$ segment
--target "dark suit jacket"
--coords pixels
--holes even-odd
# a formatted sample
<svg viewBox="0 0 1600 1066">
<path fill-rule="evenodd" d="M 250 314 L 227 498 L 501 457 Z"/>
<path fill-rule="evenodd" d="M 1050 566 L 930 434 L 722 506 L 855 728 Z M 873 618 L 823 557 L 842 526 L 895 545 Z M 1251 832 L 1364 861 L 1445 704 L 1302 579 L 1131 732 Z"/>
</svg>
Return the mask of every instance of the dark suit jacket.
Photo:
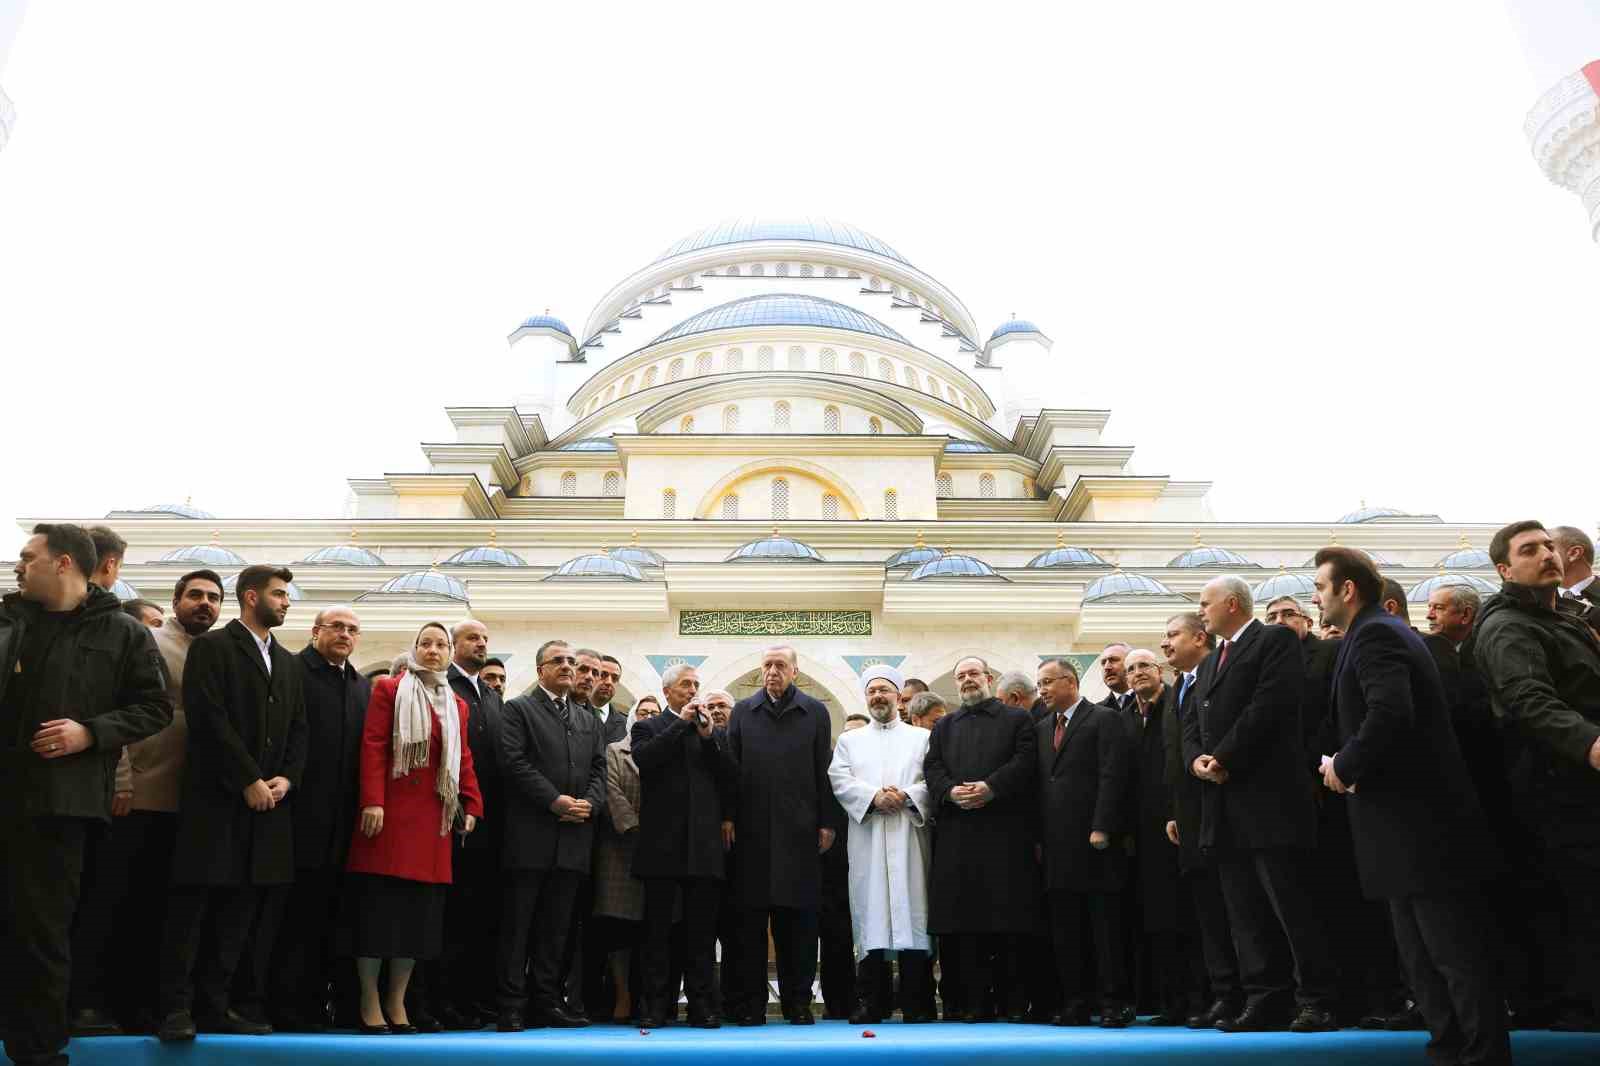
<svg viewBox="0 0 1600 1066">
<path fill-rule="evenodd" d="M 1421 638 L 1403 622 L 1371 605 L 1358 614 L 1343 637 L 1334 675 L 1334 703 L 1341 746 L 1333 761 L 1339 779 L 1356 790 L 1348 796 L 1349 817 L 1363 891 L 1371 899 L 1455 893 L 1495 867 L 1494 846 L 1453 730 L 1438 669 Z"/>
<path fill-rule="evenodd" d="M 358 812 L 358 776 L 364 720 L 371 693 L 371 681 L 349 663 L 342 669 L 332 666 L 309 644 L 298 656 L 302 674 L 307 736 L 307 752 L 303 779 L 287 798 L 293 814 L 296 868 L 343 870 Z"/>
<path fill-rule="evenodd" d="M 1208 863 L 1200 848 L 1201 810 L 1204 784 L 1190 772 L 1190 762 L 1185 760 L 1183 745 L 1183 732 L 1186 719 L 1195 713 L 1198 706 L 1198 676 L 1185 695 L 1181 707 L 1178 701 L 1183 679 L 1180 673 L 1162 699 L 1167 706 L 1167 718 L 1163 733 L 1165 753 L 1164 767 L 1172 803 L 1172 818 L 1178 825 L 1180 843 L 1179 858 L 1181 870 L 1188 871 L 1204 868 Z"/>
<path fill-rule="evenodd" d="M 183 701 L 188 724 L 188 751 L 173 870 L 173 884 L 191 886 L 286 885 L 294 880 L 293 795 L 301 783 L 308 751 L 301 668 L 299 657 L 272 641 L 270 679 L 252 634 L 236 619 L 193 640 L 183 677 Z M 290 780 L 290 801 L 263 812 L 254 812 L 244 803 L 245 787 L 280 775 Z"/>
<path fill-rule="evenodd" d="M 612 704 L 608 709 L 607 715 L 602 722 L 602 730 L 607 745 L 620 741 L 627 733 L 627 709 Z"/>
<path fill-rule="evenodd" d="M 590 869 L 594 825 L 606 800 L 606 774 L 603 738 L 596 718 L 581 707 L 571 708 L 565 725 L 543 690 L 536 686 L 531 692 L 504 703 L 500 742 L 504 818 L 501 866 L 505 869 L 563 870 L 587 874 Z M 589 801 L 593 814 L 582 824 L 561 823 L 549 807 L 561 795 Z"/>
<path fill-rule="evenodd" d="M 1252 621 L 1227 650 L 1227 662 L 1219 668 L 1222 648 L 1208 656 L 1199 669 L 1196 682 L 1198 705 L 1184 723 L 1184 758 L 1186 770 L 1200 754 L 1213 754 L 1230 776 L 1225 785 L 1202 782 L 1201 848 L 1255 849 L 1315 846 L 1314 778 L 1307 767 L 1303 749 L 1301 708 L 1304 694 L 1304 659 L 1293 629 Z"/>
<path fill-rule="evenodd" d="M 632 872 L 636 878 L 723 878 L 724 854 L 721 837 L 724 803 L 736 786 L 736 769 L 722 748 L 726 738 L 715 732 L 709 739 L 700 737 L 693 722 L 686 721 L 669 711 L 635 723 L 631 738 L 632 757 L 639 770 L 641 798 Z"/>
<path fill-rule="evenodd" d="M 1109 693 L 1095 705 L 1118 711 L 1126 711 L 1131 704 L 1136 698 L 1131 690 L 1122 694 L 1107 692 Z"/>
<path fill-rule="evenodd" d="M 500 764 L 500 731 L 504 712 L 501 696 L 487 685 L 474 686 L 472 682 L 453 662 L 446 673 L 453 692 L 467 705 L 469 716 L 465 737 L 471 751 L 479 788 L 484 803 L 484 817 L 472 833 L 463 838 L 458 834 L 452 834 L 457 846 L 466 850 L 498 850 L 503 840 L 506 820 Z"/>
<path fill-rule="evenodd" d="M 1135 843 L 1134 871 L 1138 878 L 1143 927 L 1146 932 L 1169 932 L 1179 930 L 1179 848 L 1172 844 L 1166 833 L 1166 823 L 1172 819 L 1173 795 L 1167 771 L 1168 735 L 1178 732 L 1172 708 L 1177 689 L 1167 684 L 1143 721 L 1137 709 L 1126 716 L 1131 729 L 1130 752 L 1132 805 L 1129 812 L 1129 831 Z"/>
<path fill-rule="evenodd" d="M 1130 749 L 1127 726 L 1118 719 L 1122 711 L 1080 699 L 1068 723 L 1059 752 L 1053 746 L 1055 721 L 1053 713 L 1034 725 L 1038 766 L 1037 838 L 1042 842 L 1047 889 L 1086 893 L 1118 892 L 1125 884 L 1128 870 L 1127 852 L 1120 837 L 1128 828 L 1126 803 L 1129 797 Z M 1112 846 L 1097 851 L 1088 843 L 1091 832 L 1108 833 Z"/>
</svg>

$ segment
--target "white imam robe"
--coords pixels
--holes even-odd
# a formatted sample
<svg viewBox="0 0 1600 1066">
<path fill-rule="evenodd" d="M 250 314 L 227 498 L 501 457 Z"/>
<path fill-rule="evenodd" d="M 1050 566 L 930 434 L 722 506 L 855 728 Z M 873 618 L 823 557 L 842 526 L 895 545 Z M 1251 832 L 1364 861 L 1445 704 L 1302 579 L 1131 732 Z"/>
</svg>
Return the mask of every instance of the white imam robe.
<svg viewBox="0 0 1600 1066">
<path fill-rule="evenodd" d="M 929 950 L 928 917 L 929 842 L 927 813 L 931 806 L 923 770 L 930 737 L 929 730 L 903 723 L 896 716 L 885 725 L 875 721 L 840 735 L 829 770 L 830 785 L 852 823 L 848 829 L 849 891 L 854 943 L 858 960 L 871 950 Z M 872 802 L 880 787 L 895 786 L 908 796 L 908 804 L 895 814 L 872 810 Z"/>
</svg>

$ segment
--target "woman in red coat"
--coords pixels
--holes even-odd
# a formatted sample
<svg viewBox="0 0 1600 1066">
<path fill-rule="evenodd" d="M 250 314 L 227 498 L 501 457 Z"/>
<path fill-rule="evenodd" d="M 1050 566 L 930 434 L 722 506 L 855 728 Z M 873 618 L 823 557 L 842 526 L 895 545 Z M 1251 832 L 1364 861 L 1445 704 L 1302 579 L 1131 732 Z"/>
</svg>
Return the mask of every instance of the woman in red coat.
<svg viewBox="0 0 1600 1066">
<path fill-rule="evenodd" d="M 405 993 L 415 961 L 439 956 L 447 885 L 451 882 L 451 832 L 470 833 L 484 811 L 469 745 L 463 742 L 468 722 L 468 706 L 452 692 L 445 678 L 452 647 L 446 628 L 430 622 L 418 633 L 412 652 L 397 664 L 393 675 L 375 680 L 366 716 L 360 759 L 360 820 L 349 852 L 354 950 L 360 987 L 361 1033 L 415 1033 L 405 1011 Z M 387 994 L 379 1004 L 378 977 L 383 961 L 390 962 Z"/>
</svg>

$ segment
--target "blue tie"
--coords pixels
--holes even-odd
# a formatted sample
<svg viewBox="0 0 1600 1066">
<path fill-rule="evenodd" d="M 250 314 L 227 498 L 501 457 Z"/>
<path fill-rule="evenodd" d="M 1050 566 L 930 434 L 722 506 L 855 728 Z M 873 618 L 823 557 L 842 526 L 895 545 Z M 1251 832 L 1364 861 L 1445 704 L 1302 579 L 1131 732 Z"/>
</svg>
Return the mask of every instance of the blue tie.
<svg viewBox="0 0 1600 1066">
<path fill-rule="evenodd" d="M 1188 690 L 1193 680 L 1193 674 L 1185 674 L 1180 690 L 1178 698 L 1179 710 L 1181 715 L 1181 707 L 1186 696 Z"/>
</svg>

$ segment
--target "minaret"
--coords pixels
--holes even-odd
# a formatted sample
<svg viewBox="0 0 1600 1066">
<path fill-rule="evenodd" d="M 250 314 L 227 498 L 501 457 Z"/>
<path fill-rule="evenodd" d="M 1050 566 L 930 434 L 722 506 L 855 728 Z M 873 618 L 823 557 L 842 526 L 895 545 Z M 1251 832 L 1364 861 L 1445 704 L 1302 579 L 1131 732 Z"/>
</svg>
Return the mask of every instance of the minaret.
<svg viewBox="0 0 1600 1066">
<path fill-rule="evenodd" d="M 10 48 L 21 26 L 26 0 L 0 0 L 0 79 L 3 77 Z M 4 148 L 15 125 L 16 112 L 12 102 L 5 92 L 3 80 L 0 81 L 0 149 Z"/>
<path fill-rule="evenodd" d="M 1523 125 L 1536 162 L 1551 181 L 1579 196 L 1588 217 L 1592 239 L 1600 243 L 1600 7 L 1591 0 L 1507 0 L 1507 7 L 1539 95 Z"/>
</svg>

